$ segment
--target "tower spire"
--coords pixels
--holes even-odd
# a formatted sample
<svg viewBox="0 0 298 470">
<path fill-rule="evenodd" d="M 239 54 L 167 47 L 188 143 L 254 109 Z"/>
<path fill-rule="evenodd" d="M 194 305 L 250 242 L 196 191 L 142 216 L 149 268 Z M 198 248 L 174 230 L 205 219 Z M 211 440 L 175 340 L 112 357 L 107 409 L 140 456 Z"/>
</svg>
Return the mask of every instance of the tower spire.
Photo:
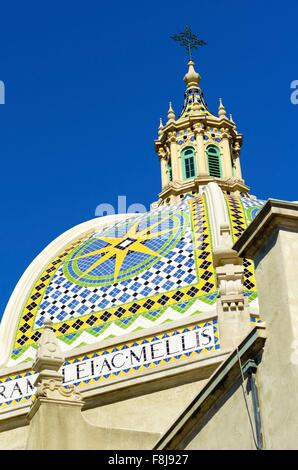
<svg viewBox="0 0 298 470">
<path fill-rule="evenodd" d="M 218 115 L 220 118 L 225 117 L 226 117 L 226 110 L 222 102 L 222 98 L 219 98 L 219 102 Z"/>
<path fill-rule="evenodd" d="M 186 194 L 198 194 L 205 185 L 211 182 L 215 183 L 229 194 L 235 193 L 247 194 L 249 190 L 242 178 L 240 164 L 240 149 L 242 141 L 242 135 L 238 133 L 235 123 L 227 117 L 227 112 L 220 97 L 219 101 L 218 112 L 211 113 L 206 104 L 200 85 L 201 76 L 196 69 L 191 54 L 192 50 L 205 43 L 200 40 L 188 30 L 179 35 L 171 37 L 187 49 L 189 58 L 187 71 L 183 78 L 186 86 L 182 111 L 175 114 L 170 102 L 167 115 L 167 121 L 164 126 L 160 125 L 158 131 L 158 137 L 155 141 L 155 148 L 160 161 L 161 169 L 162 190 L 160 194 L 160 203 L 168 203 L 179 200 Z"/>
<path fill-rule="evenodd" d="M 194 67 L 194 63 L 192 59 L 192 50 L 197 49 L 202 46 L 206 45 L 207 43 L 201 39 L 195 34 L 191 30 L 191 29 L 188 25 L 183 32 L 176 35 L 171 36 L 171 40 L 172 39 L 180 43 L 181 46 L 185 48 L 188 54 L 188 71 L 184 78 L 184 80 L 187 86 L 187 89 L 194 87 L 198 87 L 201 78 L 199 74 L 195 71 Z"/>
<path fill-rule="evenodd" d="M 202 91 L 199 85 L 201 78 L 200 74 L 194 69 L 194 63 L 191 59 L 188 63 L 188 70 L 183 79 L 186 85 L 186 91 L 184 97 L 184 105 L 181 113 L 180 118 L 186 117 L 194 113 L 197 115 L 205 115 L 210 114 L 205 101 L 203 95 Z"/>
<path fill-rule="evenodd" d="M 175 120 L 175 115 L 174 111 L 172 107 L 172 103 L 170 102 L 169 101 L 168 117 L 169 122 L 171 120 Z"/>
<path fill-rule="evenodd" d="M 163 124 L 162 119 L 160 116 L 160 122 L 158 130 L 158 134 L 159 136 L 162 135 Z"/>
</svg>

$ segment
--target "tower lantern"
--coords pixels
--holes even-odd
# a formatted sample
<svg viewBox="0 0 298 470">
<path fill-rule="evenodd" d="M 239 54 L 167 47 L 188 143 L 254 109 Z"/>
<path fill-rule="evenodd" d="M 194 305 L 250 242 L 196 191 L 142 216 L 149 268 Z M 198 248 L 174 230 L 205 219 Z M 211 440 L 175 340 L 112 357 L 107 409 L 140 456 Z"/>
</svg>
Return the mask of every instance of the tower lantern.
<svg viewBox="0 0 298 470">
<path fill-rule="evenodd" d="M 165 126 L 159 127 L 158 138 L 155 142 L 155 149 L 161 162 L 161 170 L 162 190 L 160 194 L 160 203 L 180 200 L 186 193 L 195 194 L 200 193 L 202 187 L 211 182 L 216 182 L 226 194 L 245 195 L 250 191 L 242 178 L 240 162 L 240 150 L 242 142 L 242 134 L 238 133 L 233 119 L 229 119 L 221 98 L 218 110 L 218 116 L 210 112 L 207 106 L 200 86 L 201 76 L 196 70 L 192 55 L 192 50 L 207 44 L 193 33 L 190 28 L 186 28 L 184 32 L 171 37 L 186 48 L 188 56 L 188 69 L 183 79 L 186 85 L 183 108 L 180 115 L 175 115 L 171 102 L 168 112 L 168 119 Z"/>
</svg>

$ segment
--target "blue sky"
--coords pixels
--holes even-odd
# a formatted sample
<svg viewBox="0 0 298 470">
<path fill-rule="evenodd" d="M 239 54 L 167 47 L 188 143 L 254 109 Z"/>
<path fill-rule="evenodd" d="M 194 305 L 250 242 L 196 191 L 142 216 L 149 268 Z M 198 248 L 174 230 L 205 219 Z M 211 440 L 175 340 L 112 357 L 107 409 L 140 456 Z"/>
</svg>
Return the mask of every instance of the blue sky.
<svg viewBox="0 0 298 470">
<path fill-rule="evenodd" d="M 183 101 L 184 85 L 182 78 L 186 70 L 186 57 L 182 48 L 168 37 L 189 25 L 209 44 L 195 55 L 196 66 L 202 76 L 201 86 L 210 109 L 217 111 L 219 95 L 243 134 L 242 169 L 246 182 L 258 197 L 297 200 L 298 110 L 290 101 L 290 82 L 298 79 L 297 60 L 298 53 L 297 2 L 235 1 L 155 1 L 145 2 L 53 1 L 29 1 L 2 2 L 0 18 L 0 80 L 4 81 L 6 89 L 6 104 L 0 106 L 1 210 L 1 239 L 0 316 L 17 281 L 30 262 L 47 244 L 64 231 L 77 224 L 93 217 L 97 205 L 104 202 L 116 204 L 118 195 L 126 195 L 128 204 L 139 202 L 147 206 L 156 199 L 160 188 L 159 162 L 153 148 L 160 116 L 165 117 L 170 99 L 176 111 L 180 111 Z"/>
</svg>

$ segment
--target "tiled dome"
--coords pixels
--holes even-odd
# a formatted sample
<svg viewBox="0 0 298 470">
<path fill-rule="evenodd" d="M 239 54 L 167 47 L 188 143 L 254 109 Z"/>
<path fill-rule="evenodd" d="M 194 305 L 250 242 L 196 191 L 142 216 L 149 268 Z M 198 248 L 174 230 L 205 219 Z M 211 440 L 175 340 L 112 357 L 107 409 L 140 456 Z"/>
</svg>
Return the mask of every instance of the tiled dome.
<svg viewBox="0 0 298 470">
<path fill-rule="evenodd" d="M 45 318 L 50 318 L 57 337 L 64 351 L 73 348 L 155 325 L 214 310 L 218 294 L 212 251 L 216 243 L 210 202 L 204 190 L 201 196 L 184 198 L 179 204 L 159 207 L 146 214 L 131 214 L 118 221 L 107 223 L 110 218 L 95 219 L 91 228 L 85 224 L 76 227 L 67 240 L 62 237 L 55 255 L 52 246 L 45 249 L 43 253 L 52 253 L 51 259 L 35 277 L 29 288 L 29 283 L 21 280 L 26 287 L 25 304 L 16 311 L 8 313 L 19 317 L 14 319 L 16 326 L 9 363 L 20 362 L 33 357 Z M 226 206 L 224 210 L 230 222 L 232 236 L 235 241 L 263 205 L 264 201 L 220 194 Z M 244 289 L 249 302 L 257 298 L 252 261 L 245 260 Z M 25 273 L 23 278 L 29 279 L 29 274 Z M 101 228 L 96 227 L 100 221 Z"/>
</svg>

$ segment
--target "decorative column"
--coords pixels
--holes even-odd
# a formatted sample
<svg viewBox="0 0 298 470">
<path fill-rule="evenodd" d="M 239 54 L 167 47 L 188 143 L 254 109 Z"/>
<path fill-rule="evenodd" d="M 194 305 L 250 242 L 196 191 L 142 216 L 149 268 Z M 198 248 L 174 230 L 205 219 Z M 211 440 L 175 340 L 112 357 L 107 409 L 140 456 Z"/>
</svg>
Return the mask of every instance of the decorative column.
<svg viewBox="0 0 298 470">
<path fill-rule="evenodd" d="M 230 141 L 231 137 L 229 133 L 228 129 L 223 129 L 222 138 L 223 162 L 223 171 L 224 175 L 222 175 L 226 178 L 229 178 L 233 176 L 232 164 L 231 157 L 231 152 Z"/>
<path fill-rule="evenodd" d="M 63 377 L 61 368 L 65 360 L 54 333 L 51 326 L 51 321 L 46 320 L 44 324 L 44 330 L 41 336 L 36 358 L 32 368 L 39 374 L 35 384 L 36 389 L 33 403 L 28 416 L 30 424 L 27 448 L 32 450 L 39 449 L 67 449 L 80 448 L 80 442 L 84 446 L 84 440 L 81 434 L 84 430 L 85 423 L 81 414 L 81 409 L 84 403 L 80 394 L 74 385 L 69 385 L 66 389 L 63 384 Z"/>
<path fill-rule="evenodd" d="M 234 164 L 235 174 L 233 175 L 237 178 L 242 179 L 242 175 L 240 163 L 240 146 L 238 142 L 236 142 L 234 146 L 233 158 Z"/>
<path fill-rule="evenodd" d="M 201 127 L 200 127 L 195 130 L 196 142 L 197 161 L 198 175 L 202 177 L 208 176 L 209 172 L 208 172 L 206 156 L 205 150 L 204 139 L 204 130 L 203 126 Z"/>
<path fill-rule="evenodd" d="M 158 153 L 159 159 L 160 159 L 161 169 L 161 177 L 162 189 L 166 189 L 164 188 L 167 187 L 170 181 L 169 180 L 168 173 L 168 169 L 167 164 L 168 166 L 166 155 L 165 153 L 161 148 Z"/>
<path fill-rule="evenodd" d="M 159 437 L 159 433 L 143 432 L 131 430 L 122 430 L 118 428 L 98 426 L 91 424 L 85 419 L 81 410 L 84 403 L 77 388 L 72 385 L 64 386 L 61 368 L 64 362 L 64 357 L 51 326 L 51 322 L 46 321 L 44 330 L 41 337 L 36 359 L 33 368 L 39 375 L 36 384 L 36 396 L 28 416 L 28 424 L 26 450 L 92 450 L 117 448 L 123 450 L 135 448 L 152 448 Z M 78 371 L 81 363 L 73 364 Z"/>
<path fill-rule="evenodd" d="M 238 345 L 243 337 L 247 334 L 250 328 L 250 317 L 249 312 L 246 306 L 243 290 L 243 283 L 244 269 L 241 258 L 239 258 L 237 252 L 232 249 L 232 245 L 231 234 L 229 225 L 223 224 L 220 227 L 220 243 L 218 248 L 213 253 L 219 291 L 219 297 L 217 304 L 218 320 L 219 324 L 221 345 L 223 349 L 228 348 L 232 348 Z"/>
<path fill-rule="evenodd" d="M 169 133 L 170 153 L 172 169 L 172 180 L 174 184 L 181 181 L 181 160 L 178 156 L 176 137 L 176 133 L 175 132 L 171 132 Z"/>
<path fill-rule="evenodd" d="M 76 391 L 75 387 L 72 385 L 66 389 L 63 385 L 63 376 L 61 370 L 61 368 L 64 363 L 65 359 L 52 329 L 52 322 L 49 320 L 45 320 L 44 325 L 44 330 L 41 337 L 37 352 L 37 355 L 33 367 L 34 371 L 40 373 L 35 383 L 36 389 L 36 399 L 30 412 L 31 418 L 34 410 L 36 412 L 37 405 L 43 400 L 49 401 L 73 403 L 78 404 L 81 408 L 82 404 L 82 399 L 80 393 Z"/>
</svg>

